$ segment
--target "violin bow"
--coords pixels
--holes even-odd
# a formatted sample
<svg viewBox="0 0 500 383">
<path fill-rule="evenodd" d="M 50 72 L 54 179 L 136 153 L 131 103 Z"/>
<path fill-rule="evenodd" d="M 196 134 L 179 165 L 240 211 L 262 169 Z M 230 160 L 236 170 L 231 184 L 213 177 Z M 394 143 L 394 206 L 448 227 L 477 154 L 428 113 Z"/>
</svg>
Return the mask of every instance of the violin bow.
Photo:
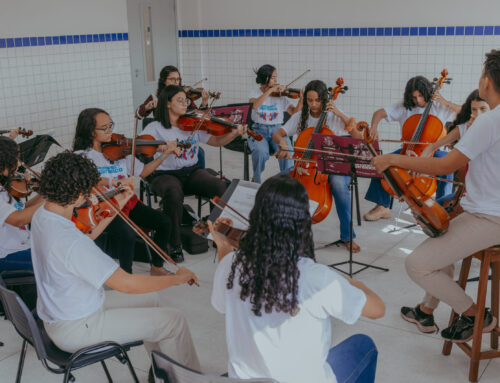
<svg viewBox="0 0 500 383">
<path fill-rule="evenodd" d="M 200 80 L 196 82 L 192 85 L 191 84 L 191 88 L 193 88 L 199 84 L 203 82 L 208 80 L 208 78 L 206 77 L 204 78 L 203 78 Z"/>
<path fill-rule="evenodd" d="M 215 197 L 210 200 L 211 204 L 212 203 L 218 208 L 219 208 L 222 212 L 226 206 L 231 212 L 232 210 L 232 215 L 236 214 L 236 218 L 246 224 L 249 224 L 249 219 L 240 213 L 235 209 L 233 208 L 219 197 Z"/>
<path fill-rule="evenodd" d="M 285 86 L 285 88 L 288 88 L 289 87 L 294 83 L 311 71 L 312 70 L 308 69 L 300 75 Z"/>
<path fill-rule="evenodd" d="M 132 155 L 131 162 L 131 177 L 135 177 L 135 164 L 136 144 L 137 134 L 138 124 L 138 120 L 137 116 L 134 115 L 134 128 L 132 145 L 131 154 Z"/>
</svg>

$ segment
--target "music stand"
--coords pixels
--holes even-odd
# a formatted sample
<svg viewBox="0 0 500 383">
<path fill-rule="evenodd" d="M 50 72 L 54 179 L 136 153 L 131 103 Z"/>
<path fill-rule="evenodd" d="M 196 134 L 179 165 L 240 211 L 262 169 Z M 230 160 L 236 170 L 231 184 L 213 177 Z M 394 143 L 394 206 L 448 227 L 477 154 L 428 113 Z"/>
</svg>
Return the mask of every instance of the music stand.
<svg viewBox="0 0 500 383">
<path fill-rule="evenodd" d="M 236 103 L 212 108 L 211 115 L 218 117 L 225 117 L 230 119 L 234 124 L 245 124 L 250 127 L 251 123 L 251 117 L 252 103 Z M 247 139 L 238 137 L 224 147 L 230 150 L 242 152 L 244 153 L 244 180 L 249 181 L 249 155 Z M 219 150 L 220 174 L 222 177 L 222 150 L 220 146 Z"/>
<path fill-rule="evenodd" d="M 61 146 L 51 135 L 38 135 L 34 137 L 19 144 L 20 150 L 20 157 L 23 162 L 30 167 L 38 164 L 43 162 L 52 144 L 56 145 Z"/>
<path fill-rule="evenodd" d="M 349 187 L 351 200 L 350 205 L 351 216 L 350 221 L 350 238 L 349 259 L 346 261 L 330 264 L 329 266 L 351 277 L 356 274 L 368 268 L 372 268 L 384 271 L 389 271 L 389 269 L 372 265 L 352 260 L 352 253 L 353 229 L 353 210 L 354 190 L 357 185 L 357 177 L 370 178 L 381 178 L 381 176 L 370 163 L 372 156 L 366 147 L 364 141 L 350 137 L 344 137 L 332 135 L 313 134 L 314 149 L 320 151 L 317 162 L 318 170 L 325 174 L 329 174 L 350 176 L 350 180 Z M 349 273 L 337 267 L 345 264 L 349 264 Z M 339 240 L 321 247 L 324 248 L 334 245 L 338 246 L 341 240 Z M 364 266 L 353 273 L 352 269 L 353 264 Z M 380 152 L 378 148 L 378 143 L 374 142 L 375 149 Z"/>
</svg>

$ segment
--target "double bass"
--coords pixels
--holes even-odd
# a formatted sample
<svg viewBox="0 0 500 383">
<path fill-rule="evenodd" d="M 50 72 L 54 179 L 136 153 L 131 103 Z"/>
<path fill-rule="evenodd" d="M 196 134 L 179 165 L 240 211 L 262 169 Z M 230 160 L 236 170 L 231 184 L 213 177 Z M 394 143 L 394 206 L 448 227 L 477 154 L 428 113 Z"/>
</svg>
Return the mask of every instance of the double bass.
<svg viewBox="0 0 500 383">
<path fill-rule="evenodd" d="M 312 218 L 312 223 L 318 223 L 327 217 L 332 207 L 333 199 L 328 181 L 328 175 L 320 173 L 315 162 L 317 156 L 314 153 L 314 146 L 312 136 L 314 134 L 319 134 L 334 135 L 332 131 L 324 126 L 327 116 L 327 112 L 323 110 L 315 127 L 309 127 L 303 130 L 299 135 L 295 143 L 293 159 L 300 159 L 303 161 L 296 161 L 294 168 L 290 174 L 290 176 L 296 179 L 303 184 L 308 193 L 309 199 L 315 201 L 319 204 Z M 337 86 L 331 89 L 328 96 L 328 101 L 336 99 L 340 93 L 344 93 L 349 89 L 344 84 L 343 78 L 338 78 L 336 82 Z M 299 174 L 298 169 L 306 167 L 309 174 Z"/>
<path fill-rule="evenodd" d="M 431 98 L 427 104 L 422 114 L 416 114 L 409 117 L 403 125 L 401 141 L 409 142 L 403 145 L 400 154 L 407 155 L 420 156 L 427 145 L 421 142 L 435 142 L 446 135 L 446 130 L 441 121 L 436 117 L 430 114 L 430 110 L 433 104 L 432 97 L 441 88 L 443 84 L 449 84 L 452 79 L 448 77 L 448 71 L 443 68 L 440 79 L 434 78 L 433 87 L 431 94 Z M 419 189 L 423 191 L 426 195 L 431 196 L 436 192 L 437 186 L 437 180 L 422 176 L 417 176 L 413 175 L 415 182 L 419 184 Z M 382 187 L 395 198 L 396 194 L 386 181 L 382 179 Z"/>
</svg>

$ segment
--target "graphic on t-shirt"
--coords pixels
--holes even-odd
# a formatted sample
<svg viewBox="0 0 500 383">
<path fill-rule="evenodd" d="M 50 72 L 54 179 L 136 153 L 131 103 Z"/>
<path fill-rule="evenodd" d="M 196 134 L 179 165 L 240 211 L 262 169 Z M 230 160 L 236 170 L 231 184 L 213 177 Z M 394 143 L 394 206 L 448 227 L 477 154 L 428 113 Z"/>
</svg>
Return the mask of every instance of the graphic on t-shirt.
<svg viewBox="0 0 500 383">
<path fill-rule="evenodd" d="M 112 178 L 116 178 L 117 177 L 117 173 L 123 173 L 124 171 L 123 167 L 116 165 L 110 165 L 108 166 L 98 166 L 98 170 L 101 175 L 109 174 L 111 179 Z"/>
<path fill-rule="evenodd" d="M 19 211 L 24 209 L 24 203 L 21 201 L 16 201 L 18 200 L 14 201 L 13 206 L 15 209 Z"/>
<path fill-rule="evenodd" d="M 261 105 L 258 109 L 258 113 L 259 117 L 265 121 L 272 121 L 277 119 L 278 115 L 278 109 L 276 105 L 276 104 L 272 105 Z"/>
<path fill-rule="evenodd" d="M 189 149 L 184 150 L 181 155 L 180 158 L 185 159 L 183 160 L 194 159 L 197 154 L 197 147 L 198 149 L 197 141 L 194 137 L 190 137 L 186 140 L 179 140 L 180 143 L 184 144 L 188 143 L 191 144 Z"/>
</svg>

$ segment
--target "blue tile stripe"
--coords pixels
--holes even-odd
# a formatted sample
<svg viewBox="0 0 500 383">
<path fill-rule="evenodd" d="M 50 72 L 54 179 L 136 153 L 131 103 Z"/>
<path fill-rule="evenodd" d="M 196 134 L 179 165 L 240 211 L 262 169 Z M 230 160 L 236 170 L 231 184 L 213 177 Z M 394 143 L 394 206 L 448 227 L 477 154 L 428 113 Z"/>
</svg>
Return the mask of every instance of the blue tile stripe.
<svg viewBox="0 0 500 383">
<path fill-rule="evenodd" d="M 420 27 L 416 26 L 412 27 L 344 28 L 295 28 L 273 29 L 269 28 L 261 29 L 217 29 L 195 30 L 179 30 L 177 35 L 181 38 L 230 37 L 314 37 L 336 36 L 341 37 L 366 36 L 393 36 L 397 37 L 404 36 L 467 36 L 490 35 L 500 35 L 500 25 L 495 26 L 490 25 L 486 26 L 428 26 Z"/>
<path fill-rule="evenodd" d="M 37 46 L 60 45 L 91 43 L 111 42 L 120 41 L 128 41 L 129 38 L 128 33 L 102 33 L 100 34 L 91 34 L 69 35 L 47 36 L 20 37 L 6 38 L 0 38 L 0 48 L 31 47 Z M 211 36 L 219 37 L 220 36 L 218 31 L 216 35 L 212 30 Z M 182 36 L 180 32 L 178 36 Z"/>
</svg>

